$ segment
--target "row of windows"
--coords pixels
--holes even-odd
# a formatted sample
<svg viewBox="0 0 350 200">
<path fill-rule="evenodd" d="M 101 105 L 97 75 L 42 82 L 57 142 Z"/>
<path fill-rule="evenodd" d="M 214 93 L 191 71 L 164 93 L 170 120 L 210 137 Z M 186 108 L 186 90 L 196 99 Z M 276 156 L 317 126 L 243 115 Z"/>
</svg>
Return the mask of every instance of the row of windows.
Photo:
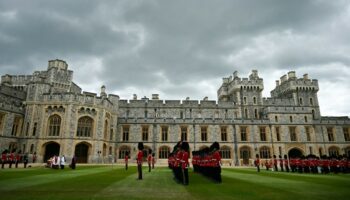
<svg viewBox="0 0 350 200">
<path fill-rule="evenodd" d="M 289 122 L 292 123 L 294 122 L 293 116 L 289 116 Z M 307 116 L 304 116 L 304 122 L 307 123 L 309 121 Z M 278 116 L 275 116 L 275 122 L 279 122 Z M 313 114 L 313 119 L 314 117 L 314 112 Z"/>
<path fill-rule="evenodd" d="M 247 131 L 248 127 L 240 127 L 240 141 L 249 141 L 249 136 Z M 290 141 L 299 141 L 299 138 L 297 136 L 296 127 L 289 127 L 289 137 Z M 259 130 L 260 141 L 267 141 L 266 127 L 260 127 Z M 168 127 L 162 127 L 161 134 L 161 141 L 168 141 Z M 201 141 L 208 141 L 208 136 L 207 127 L 201 127 Z M 123 134 L 122 141 L 129 141 L 129 126 L 124 126 L 123 129 Z M 312 133 L 312 128 L 308 126 L 305 127 L 306 141 L 311 141 Z M 149 134 L 148 127 L 142 127 L 142 141 L 148 141 L 148 136 Z M 187 141 L 187 127 L 181 127 L 181 141 Z M 227 127 L 221 127 L 221 141 L 227 141 Z M 328 140 L 331 141 L 335 141 L 334 135 L 333 128 L 327 128 Z M 350 135 L 349 128 L 344 128 L 343 130 L 345 141 L 350 141 Z M 275 127 L 276 140 L 281 142 L 281 134 L 280 127 Z"/>
</svg>

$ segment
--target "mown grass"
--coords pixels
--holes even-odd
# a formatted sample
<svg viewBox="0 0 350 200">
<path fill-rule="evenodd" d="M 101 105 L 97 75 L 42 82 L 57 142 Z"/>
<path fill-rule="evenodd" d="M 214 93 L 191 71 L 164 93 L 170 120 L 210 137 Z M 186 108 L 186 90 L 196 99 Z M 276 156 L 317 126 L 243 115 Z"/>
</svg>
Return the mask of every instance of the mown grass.
<svg viewBox="0 0 350 200">
<path fill-rule="evenodd" d="M 64 200 L 75 199 L 178 199 L 270 199 L 286 200 L 291 199 L 347 199 L 350 194 L 350 174 L 330 175 L 323 175 L 288 173 L 265 171 L 258 173 L 253 169 L 222 169 L 223 184 L 218 184 L 200 175 L 190 172 L 190 186 L 185 186 L 175 183 L 171 171 L 167 168 L 157 168 L 150 173 L 144 167 L 144 180 L 140 181 L 136 180 L 137 176 L 136 168 L 131 166 L 127 172 L 122 166 L 79 166 L 76 170 L 67 169 L 61 170 L 54 170 L 45 168 L 11 169 L 0 170 L 0 195 L 1 199 L 46 199 L 53 200 L 64 199 Z"/>
</svg>

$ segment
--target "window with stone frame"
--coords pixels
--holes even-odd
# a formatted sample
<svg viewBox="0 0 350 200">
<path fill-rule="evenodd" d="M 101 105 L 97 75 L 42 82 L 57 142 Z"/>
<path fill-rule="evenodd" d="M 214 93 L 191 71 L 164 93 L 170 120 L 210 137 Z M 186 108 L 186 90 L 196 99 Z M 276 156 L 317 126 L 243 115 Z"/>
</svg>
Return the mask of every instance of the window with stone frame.
<svg viewBox="0 0 350 200">
<path fill-rule="evenodd" d="M 108 135 L 109 125 L 108 120 L 105 120 L 104 127 L 104 139 L 107 140 Z"/>
<path fill-rule="evenodd" d="M 129 128 L 130 130 L 129 126 L 123 126 L 122 129 L 123 136 L 122 141 L 129 141 Z"/>
<path fill-rule="evenodd" d="M 231 159 L 231 149 L 229 147 L 225 146 L 224 145 L 221 149 L 220 147 L 220 152 L 219 150 L 222 159 Z"/>
<path fill-rule="evenodd" d="M 167 159 L 169 156 L 170 152 L 170 148 L 166 146 L 161 146 L 159 149 L 159 159 Z"/>
<path fill-rule="evenodd" d="M 181 127 L 181 141 L 187 141 L 187 127 Z"/>
<path fill-rule="evenodd" d="M 241 127 L 240 128 L 241 141 L 247 141 L 248 140 L 247 135 L 247 127 L 243 126 Z"/>
<path fill-rule="evenodd" d="M 28 136 L 29 134 L 30 123 L 28 121 L 26 124 L 26 131 L 25 135 Z"/>
<path fill-rule="evenodd" d="M 280 141 L 280 127 L 275 127 L 276 139 L 278 141 Z"/>
<path fill-rule="evenodd" d="M 91 117 L 85 116 L 86 117 L 81 117 L 78 121 L 77 136 L 80 137 L 90 137 L 92 136 L 93 120 Z"/>
<path fill-rule="evenodd" d="M 4 122 L 5 118 L 5 114 L 0 112 L 0 135 L 2 135 L 3 131 Z"/>
<path fill-rule="evenodd" d="M 142 126 L 142 141 L 148 141 L 149 135 L 149 127 L 147 126 Z"/>
<path fill-rule="evenodd" d="M 275 116 L 275 122 L 278 122 L 278 116 Z"/>
<path fill-rule="evenodd" d="M 310 98 L 309 101 L 311 106 L 313 106 L 313 98 Z"/>
<path fill-rule="evenodd" d="M 332 127 L 327 127 L 327 129 L 328 141 L 332 142 L 335 141 L 333 129 Z"/>
<path fill-rule="evenodd" d="M 257 100 L 256 97 L 253 97 L 253 104 L 257 104 Z"/>
<path fill-rule="evenodd" d="M 164 141 L 168 141 L 168 127 L 167 126 L 163 126 L 161 129 L 161 140 Z"/>
<path fill-rule="evenodd" d="M 350 128 L 347 127 L 343 128 L 343 132 L 345 141 L 350 141 L 350 134 L 349 129 Z"/>
<path fill-rule="evenodd" d="M 261 127 L 259 128 L 260 134 L 260 140 L 263 141 L 267 141 L 266 132 L 266 127 Z"/>
<path fill-rule="evenodd" d="M 290 139 L 292 141 L 297 141 L 296 127 L 289 127 Z"/>
<path fill-rule="evenodd" d="M 260 158 L 265 159 L 267 159 L 271 157 L 270 150 L 268 147 L 261 147 L 260 150 L 259 154 L 260 152 Z"/>
<path fill-rule="evenodd" d="M 48 136 L 59 136 L 60 134 L 61 118 L 59 115 L 54 115 L 50 117 L 48 121 L 49 121 Z"/>
<path fill-rule="evenodd" d="M 225 126 L 223 126 L 220 128 L 221 132 L 221 141 L 227 141 L 227 127 Z"/>
<path fill-rule="evenodd" d="M 18 133 L 20 128 L 21 118 L 17 116 L 14 118 L 14 120 L 13 125 L 11 133 L 12 136 L 17 136 Z"/>
<path fill-rule="evenodd" d="M 339 149 L 335 147 L 330 147 L 329 150 L 329 156 L 339 156 Z"/>
<path fill-rule="evenodd" d="M 311 141 L 311 134 L 310 127 L 306 126 L 305 129 L 306 137 L 307 141 Z"/>
<path fill-rule="evenodd" d="M 32 136 L 36 136 L 37 126 L 37 122 L 35 122 L 33 126 L 33 129 Z"/>
<path fill-rule="evenodd" d="M 208 127 L 205 126 L 201 127 L 201 141 L 207 141 L 208 137 L 207 139 L 207 128 Z"/>
<path fill-rule="evenodd" d="M 307 124 L 308 120 L 307 116 L 304 116 L 304 120 Z"/>
</svg>

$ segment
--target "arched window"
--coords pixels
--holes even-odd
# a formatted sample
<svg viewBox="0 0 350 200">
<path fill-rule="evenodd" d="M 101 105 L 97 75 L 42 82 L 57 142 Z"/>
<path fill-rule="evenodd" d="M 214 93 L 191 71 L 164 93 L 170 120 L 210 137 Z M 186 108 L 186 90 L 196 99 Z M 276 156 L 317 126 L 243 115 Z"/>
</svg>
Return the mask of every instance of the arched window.
<svg viewBox="0 0 350 200">
<path fill-rule="evenodd" d="M 93 119 L 89 117 L 85 116 L 87 117 L 83 117 L 78 120 L 77 136 L 80 137 L 91 137 L 93 123 Z"/>
<path fill-rule="evenodd" d="M 159 148 L 159 159 L 167 159 L 170 152 L 170 148 L 166 146 L 163 146 Z"/>
<path fill-rule="evenodd" d="M 124 159 L 127 152 L 128 152 L 130 158 L 130 148 L 127 146 L 122 146 L 121 148 L 120 146 L 119 153 L 119 157 L 117 158 L 122 159 Z"/>
<path fill-rule="evenodd" d="M 303 105 L 303 99 L 301 98 L 299 98 L 299 105 Z"/>
<path fill-rule="evenodd" d="M 231 149 L 229 147 L 225 146 L 223 146 L 220 150 L 221 158 L 224 159 L 231 159 Z"/>
<path fill-rule="evenodd" d="M 31 155 L 34 151 L 34 144 L 31 144 L 30 149 L 30 150 Z"/>
<path fill-rule="evenodd" d="M 108 120 L 105 120 L 104 129 L 104 139 L 107 140 L 108 134 Z"/>
<path fill-rule="evenodd" d="M 270 158 L 270 149 L 267 147 L 261 147 L 260 150 L 260 158 Z"/>
<path fill-rule="evenodd" d="M 329 156 L 339 156 L 339 149 L 336 147 L 330 147 L 329 150 Z"/>
<path fill-rule="evenodd" d="M 60 132 L 61 118 L 59 115 L 54 115 L 49 118 L 49 128 L 48 133 L 49 131 L 48 135 L 51 136 L 59 136 Z"/>
<path fill-rule="evenodd" d="M 253 97 L 253 103 L 256 104 L 257 103 L 256 98 L 257 97 Z"/>
</svg>

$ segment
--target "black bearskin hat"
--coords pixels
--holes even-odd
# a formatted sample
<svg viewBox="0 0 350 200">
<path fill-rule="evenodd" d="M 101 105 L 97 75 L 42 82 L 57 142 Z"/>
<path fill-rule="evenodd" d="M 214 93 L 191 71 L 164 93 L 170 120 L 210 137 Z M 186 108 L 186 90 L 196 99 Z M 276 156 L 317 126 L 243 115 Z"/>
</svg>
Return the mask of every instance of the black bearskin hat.
<svg viewBox="0 0 350 200">
<path fill-rule="evenodd" d="M 149 149 L 148 152 L 150 154 L 152 154 L 152 149 Z"/>
<path fill-rule="evenodd" d="M 143 150 L 144 148 L 144 146 L 142 142 L 139 142 L 138 145 L 138 150 Z"/>
<path fill-rule="evenodd" d="M 185 151 L 188 152 L 189 150 L 189 146 L 188 142 L 182 142 L 181 148 Z"/>
<path fill-rule="evenodd" d="M 212 145 L 213 151 L 219 150 L 220 148 L 220 146 L 218 142 L 214 142 Z"/>
</svg>

